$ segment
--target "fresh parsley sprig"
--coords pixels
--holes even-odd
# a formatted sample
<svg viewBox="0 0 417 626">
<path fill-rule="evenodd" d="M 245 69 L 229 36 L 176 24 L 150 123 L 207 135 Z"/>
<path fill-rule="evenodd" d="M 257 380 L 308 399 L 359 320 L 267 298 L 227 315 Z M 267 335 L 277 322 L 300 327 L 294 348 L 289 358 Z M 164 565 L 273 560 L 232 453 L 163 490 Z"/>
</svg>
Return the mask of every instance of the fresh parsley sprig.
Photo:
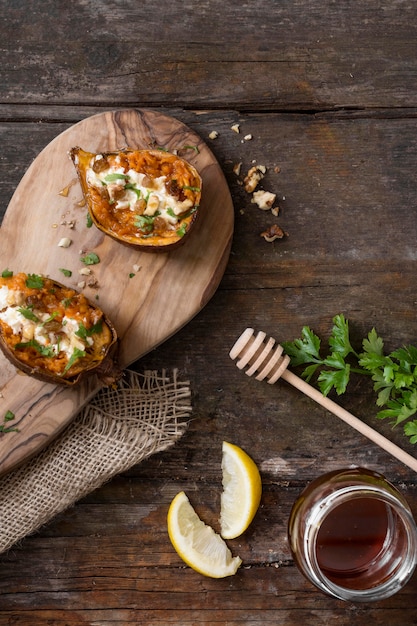
<svg viewBox="0 0 417 626">
<path fill-rule="evenodd" d="M 409 438 L 411 443 L 417 443 L 417 419 L 409 420 L 417 411 L 417 348 L 411 345 L 400 348 L 388 354 L 384 354 L 384 341 L 373 328 L 362 342 L 362 351 L 358 352 L 351 345 L 348 321 L 340 314 L 333 318 L 333 326 L 329 341 L 329 350 L 327 356 L 321 357 L 321 339 L 307 326 L 302 328 L 301 338 L 283 344 L 284 349 L 290 357 L 292 367 L 305 366 L 301 376 L 308 382 L 316 375 L 319 389 L 326 397 L 333 388 L 338 395 L 345 393 L 352 373 L 370 376 L 373 382 L 373 390 L 377 392 L 376 405 L 381 409 L 375 416 L 379 419 L 388 419 L 394 427 L 402 423 L 405 435 Z"/>
</svg>

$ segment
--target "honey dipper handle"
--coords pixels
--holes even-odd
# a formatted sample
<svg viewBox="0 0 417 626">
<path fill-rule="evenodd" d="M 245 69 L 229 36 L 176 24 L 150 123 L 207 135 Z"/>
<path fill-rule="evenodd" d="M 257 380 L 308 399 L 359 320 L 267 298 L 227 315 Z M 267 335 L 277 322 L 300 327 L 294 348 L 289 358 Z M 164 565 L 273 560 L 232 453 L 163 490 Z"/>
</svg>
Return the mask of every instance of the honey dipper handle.
<svg viewBox="0 0 417 626">
<path fill-rule="evenodd" d="M 355 429 L 363 435 L 410 468 L 417 472 L 417 459 L 389 440 L 327 397 L 289 370 L 285 370 L 280 376 L 293 386 Z"/>
</svg>

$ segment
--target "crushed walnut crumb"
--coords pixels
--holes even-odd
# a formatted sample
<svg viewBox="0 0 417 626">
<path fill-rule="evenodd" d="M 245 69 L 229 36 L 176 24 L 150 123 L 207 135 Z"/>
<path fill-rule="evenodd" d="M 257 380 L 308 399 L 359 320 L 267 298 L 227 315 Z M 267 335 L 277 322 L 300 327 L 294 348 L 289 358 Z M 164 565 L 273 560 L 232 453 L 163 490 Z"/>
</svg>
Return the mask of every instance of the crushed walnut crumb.
<svg viewBox="0 0 417 626">
<path fill-rule="evenodd" d="M 93 276 L 92 277 L 88 279 L 87 284 L 88 287 L 96 289 L 99 287 L 99 283 L 97 278 Z"/>
<path fill-rule="evenodd" d="M 241 171 L 242 163 L 243 162 L 239 162 L 239 163 L 234 164 L 233 169 L 234 174 L 237 176 L 239 176 Z"/>
<path fill-rule="evenodd" d="M 71 229 L 74 229 L 75 225 L 75 220 L 71 220 L 69 221 L 63 220 L 62 222 L 61 220 L 61 225 L 66 226 Z"/>
<path fill-rule="evenodd" d="M 251 193 L 255 190 L 259 183 L 264 177 L 266 172 L 266 167 L 263 165 L 256 165 L 249 169 L 247 174 L 244 179 L 244 188 L 247 193 Z"/>
<path fill-rule="evenodd" d="M 269 210 L 272 208 L 276 198 L 276 194 L 268 191 L 261 190 L 257 191 L 254 191 L 252 197 L 251 202 L 257 205 L 260 209 L 265 210 Z"/>
<path fill-rule="evenodd" d="M 261 236 L 268 242 L 272 242 L 277 239 L 281 239 L 289 235 L 278 225 L 276 224 L 272 224 L 274 225 L 269 226 L 267 230 L 261 233 L 260 237 Z"/>
</svg>

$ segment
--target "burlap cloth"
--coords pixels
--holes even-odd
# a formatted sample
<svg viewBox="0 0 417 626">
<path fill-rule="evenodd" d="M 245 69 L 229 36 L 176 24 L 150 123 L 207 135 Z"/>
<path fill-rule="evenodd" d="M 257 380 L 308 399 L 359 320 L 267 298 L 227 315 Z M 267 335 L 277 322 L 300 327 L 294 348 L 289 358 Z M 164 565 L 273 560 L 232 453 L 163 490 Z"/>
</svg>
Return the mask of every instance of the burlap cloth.
<svg viewBox="0 0 417 626">
<path fill-rule="evenodd" d="M 143 375 L 127 370 L 115 389 L 107 388 L 101 390 L 58 437 L 32 459 L 0 478 L 0 552 L 4 551 L 27 535 L 32 533 L 65 509 L 119 473 L 126 470 L 151 455 L 170 447 L 186 430 L 191 409 L 191 394 L 188 382 L 178 383 L 176 370 L 169 376 L 164 372 L 146 371 Z"/>
</svg>

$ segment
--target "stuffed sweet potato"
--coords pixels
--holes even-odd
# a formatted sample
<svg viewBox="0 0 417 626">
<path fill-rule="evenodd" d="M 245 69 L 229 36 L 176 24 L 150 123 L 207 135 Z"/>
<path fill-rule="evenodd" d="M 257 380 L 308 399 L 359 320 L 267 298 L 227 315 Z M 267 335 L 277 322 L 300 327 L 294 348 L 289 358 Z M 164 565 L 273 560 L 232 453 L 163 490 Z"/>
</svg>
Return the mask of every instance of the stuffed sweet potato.
<svg viewBox="0 0 417 626">
<path fill-rule="evenodd" d="M 121 242 L 143 251 L 166 251 L 181 245 L 190 231 L 196 219 L 200 203 L 202 182 L 200 175 L 190 163 L 176 155 L 162 150 L 129 150 L 96 154 L 75 147 L 69 153 L 76 169 L 90 215 L 95 225 L 106 234 Z"/>
<path fill-rule="evenodd" d="M 47 382 L 70 385 L 77 383 L 86 375 L 94 372 L 110 380 L 114 371 L 112 358 L 117 341 L 117 334 L 112 324 L 100 309 L 92 305 L 85 296 L 42 275 L 19 273 L 15 275 L 7 270 L 0 277 L 0 347 L 5 355 L 17 368 L 30 375 Z"/>
</svg>

